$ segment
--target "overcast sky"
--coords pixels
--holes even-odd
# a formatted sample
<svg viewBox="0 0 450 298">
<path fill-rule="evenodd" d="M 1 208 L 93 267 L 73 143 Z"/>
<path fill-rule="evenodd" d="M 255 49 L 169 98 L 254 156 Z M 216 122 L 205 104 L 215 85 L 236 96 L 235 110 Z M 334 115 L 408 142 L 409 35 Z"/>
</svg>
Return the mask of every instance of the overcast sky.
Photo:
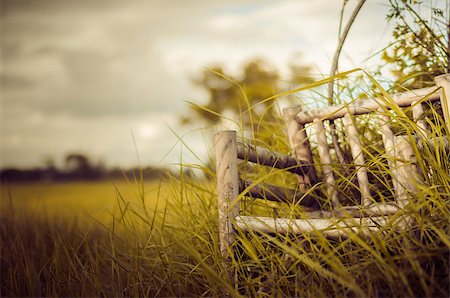
<svg viewBox="0 0 450 298">
<path fill-rule="evenodd" d="M 205 94 L 191 83 L 193 77 L 200 75 L 204 67 L 217 63 L 222 64 L 230 71 L 236 71 L 242 63 L 254 57 L 262 57 L 283 71 L 296 52 L 302 52 L 304 61 L 315 66 L 314 73 L 319 74 L 329 72 L 331 58 L 336 46 L 340 10 L 343 0 L 288 0 L 280 1 L 242 0 L 238 1 L 222 0 L 196 0 L 102 1 L 84 0 L 69 1 L 57 0 L 1 0 L 1 154 L 0 167 L 26 167 L 43 165 L 46 159 L 52 158 L 59 164 L 68 152 L 82 152 L 97 160 L 101 158 L 107 165 L 119 165 L 125 167 L 137 164 L 136 148 L 142 164 L 164 165 L 180 161 L 180 155 L 193 162 L 187 150 L 182 149 L 170 127 L 181 135 L 197 127 L 184 128 L 179 126 L 178 118 L 189 109 L 185 101 L 205 102 Z M 386 0 L 368 0 L 350 33 L 340 64 L 342 70 L 357 67 L 368 67 L 376 61 L 365 59 L 386 46 L 391 37 L 391 30 L 385 19 Z M 208 139 L 214 128 L 200 132 L 189 133 L 183 138 L 201 157 L 206 151 L 203 138 Z"/>
</svg>

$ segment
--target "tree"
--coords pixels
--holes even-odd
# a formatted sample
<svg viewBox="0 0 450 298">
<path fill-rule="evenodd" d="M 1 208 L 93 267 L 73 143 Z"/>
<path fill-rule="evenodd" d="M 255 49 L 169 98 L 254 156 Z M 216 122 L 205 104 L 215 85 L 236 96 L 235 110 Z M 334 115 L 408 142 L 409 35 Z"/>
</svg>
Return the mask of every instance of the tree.
<svg viewBox="0 0 450 298">
<path fill-rule="evenodd" d="M 281 92 L 280 82 L 280 76 L 277 70 L 266 62 L 260 59 L 255 59 L 243 65 L 241 74 L 237 75 L 233 75 L 225 72 L 221 66 L 215 66 L 204 71 L 199 79 L 195 80 L 194 83 L 207 91 L 208 95 L 208 100 L 206 104 L 200 105 L 192 104 L 190 116 L 182 118 L 182 123 L 187 124 L 199 119 L 213 125 L 218 123 L 222 117 L 229 117 L 240 122 L 241 126 L 245 129 L 252 129 L 257 135 L 260 127 L 267 127 L 275 124 L 282 119 L 274 101 L 265 99 L 269 98 Z M 311 82 L 310 71 L 311 67 L 297 63 L 291 63 L 289 66 L 291 73 L 291 81 L 297 84 L 303 84 Z"/>
<path fill-rule="evenodd" d="M 259 118 L 264 111 L 274 109 L 270 102 L 261 103 L 264 99 L 276 94 L 279 90 L 277 82 L 279 78 L 277 71 L 269 66 L 261 60 L 254 60 L 244 65 L 241 74 L 237 76 L 226 73 L 221 66 L 216 66 L 204 71 L 201 78 L 195 81 L 196 84 L 206 90 L 209 96 L 207 104 L 201 105 L 193 105 L 192 110 L 193 114 L 188 118 L 184 118 L 184 123 L 188 123 L 196 118 L 200 118 L 211 124 L 215 124 L 220 120 L 220 116 L 226 114 L 240 117 L 243 123 L 247 125 Z M 252 106 L 254 108 L 249 110 Z"/>
<path fill-rule="evenodd" d="M 435 7 L 430 1 L 404 0 L 390 0 L 390 10 L 387 16 L 387 20 L 396 22 L 393 32 L 393 36 L 396 41 L 383 52 L 382 59 L 386 63 L 395 79 L 395 84 L 394 89 L 402 91 L 406 88 L 411 89 L 415 89 L 429 86 L 434 84 L 433 80 L 435 76 L 449 72 L 449 48 L 450 20 L 446 19 L 443 10 Z M 429 19 L 425 19 L 424 15 L 430 15 Z"/>
<path fill-rule="evenodd" d="M 67 173 L 71 179 L 100 179 L 103 172 L 102 166 L 100 165 L 94 166 L 88 157 L 82 154 L 78 153 L 73 153 L 66 156 L 66 163 Z"/>
</svg>

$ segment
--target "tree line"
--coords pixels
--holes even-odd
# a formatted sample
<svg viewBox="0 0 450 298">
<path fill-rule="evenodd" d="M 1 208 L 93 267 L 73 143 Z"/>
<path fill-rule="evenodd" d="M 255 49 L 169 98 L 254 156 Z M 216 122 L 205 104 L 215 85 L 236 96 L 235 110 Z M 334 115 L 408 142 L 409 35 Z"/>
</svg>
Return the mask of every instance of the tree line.
<svg viewBox="0 0 450 298">
<path fill-rule="evenodd" d="M 75 153 L 66 155 L 64 168 L 57 168 L 53 162 L 48 162 L 46 166 L 27 169 L 7 168 L 0 170 L 0 178 L 1 182 L 53 182 L 76 181 L 92 181 L 122 179 L 125 177 L 133 178 L 134 177 L 141 177 L 146 180 L 157 179 L 165 174 L 167 171 L 166 169 L 150 166 L 142 167 L 144 168 L 135 167 L 124 169 L 117 167 L 108 168 L 101 162 L 94 162 L 86 155 L 78 153 Z"/>
</svg>

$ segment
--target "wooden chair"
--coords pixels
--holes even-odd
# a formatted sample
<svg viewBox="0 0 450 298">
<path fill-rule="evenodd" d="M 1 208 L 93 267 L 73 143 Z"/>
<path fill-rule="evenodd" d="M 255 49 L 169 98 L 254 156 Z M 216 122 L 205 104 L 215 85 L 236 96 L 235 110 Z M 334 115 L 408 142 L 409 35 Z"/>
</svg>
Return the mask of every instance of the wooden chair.
<svg viewBox="0 0 450 298">
<path fill-rule="evenodd" d="M 288 108 L 284 110 L 287 135 L 292 152 L 291 156 L 271 151 L 267 149 L 239 142 L 235 131 L 225 131 L 216 134 L 215 143 L 216 168 L 218 187 L 218 201 L 220 250 L 225 259 L 230 257 L 231 247 L 236 240 L 237 230 L 261 233 L 321 233 L 328 237 L 343 237 L 353 232 L 365 235 L 387 226 L 402 230 L 408 226 L 409 220 L 408 216 L 396 216 L 409 202 L 409 196 L 416 191 L 416 186 L 420 176 L 414 164 L 414 151 L 411 145 L 411 136 L 395 135 L 392 130 L 386 102 L 374 99 L 362 99 L 347 105 L 336 105 L 308 111 L 299 111 L 299 107 Z M 373 198 L 363 153 L 364 149 L 359 136 L 355 116 L 372 113 L 378 121 L 383 144 L 386 163 L 385 168 L 389 169 L 395 196 L 391 202 L 379 202 Z M 357 187 L 360 193 L 360 203 L 355 205 L 342 204 L 335 175 L 333 171 L 329 142 L 329 133 L 326 122 L 342 118 L 353 159 L 352 164 L 356 173 Z M 427 126 L 422 116 L 424 112 L 422 103 L 441 101 L 447 128 L 450 132 L 450 74 L 440 76 L 435 79 L 436 86 L 407 92 L 390 96 L 395 101 L 388 106 L 403 107 L 411 107 L 414 119 L 421 130 L 426 131 Z M 311 212 L 307 213 L 307 217 L 298 219 L 248 216 L 241 215 L 240 203 L 247 196 L 269 200 L 292 202 L 307 207 Z M 288 171 L 296 175 L 298 179 L 298 189 L 287 189 L 279 186 L 258 184 L 240 179 L 238 171 L 238 159 Z M 325 211 L 324 206 L 310 190 L 319 184 L 323 184 L 325 191 L 325 205 L 329 207 Z M 315 163 L 310 143 L 315 144 L 317 158 Z M 317 173 L 321 174 L 321 179 L 317 179 Z M 305 129 L 306 125 L 312 128 Z"/>
</svg>

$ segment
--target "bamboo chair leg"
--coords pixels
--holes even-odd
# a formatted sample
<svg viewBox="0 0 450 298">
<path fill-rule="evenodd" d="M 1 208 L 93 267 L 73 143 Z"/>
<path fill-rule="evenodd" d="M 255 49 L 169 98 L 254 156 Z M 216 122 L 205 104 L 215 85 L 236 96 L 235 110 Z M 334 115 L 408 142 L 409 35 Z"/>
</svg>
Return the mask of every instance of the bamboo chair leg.
<svg viewBox="0 0 450 298">
<path fill-rule="evenodd" d="M 296 159 L 306 161 L 311 165 L 310 169 L 307 174 L 302 176 L 298 175 L 298 184 L 300 192 L 305 192 L 314 185 L 317 181 L 317 176 L 313 160 L 310 144 L 304 126 L 295 121 L 295 116 L 298 112 L 298 108 L 287 108 L 283 110 L 287 130 L 287 134 L 292 154 Z"/>
<path fill-rule="evenodd" d="M 352 120 L 351 114 L 346 114 L 344 118 L 344 122 L 347 128 L 347 132 L 349 137 L 349 142 L 352 154 L 354 161 L 355 168 L 362 199 L 362 205 L 369 206 L 373 201 L 370 193 L 370 189 L 368 177 L 364 159 L 361 143 L 359 139 L 357 129 Z"/>
<path fill-rule="evenodd" d="M 333 170 L 331 164 L 331 156 L 329 150 L 328 143 L 326 137 L 325 130 L 322 120 L 316 119 L 313 123 L 315 130 L 317 134 L 317 143 L 320 160 L 322 167 L 323 174 L 327 185 L 327 196 L 330 198 L 333 205 L 335 207 L 339 206 L 339 201 L 337 193 L 335 189 L 335 179 L 333 174 Z"/>
<path fill-rule="evenodd" d="M 389 170 L 391 174 L 393 186 L 394 187 L 395 197 L 397 197 L 402 194 L 401 186 L 397 179 L 397 166 L 395 150 L 395 142 L 393 133 L 390 127 L 390 117 L 385 114 L 385 111 L 381 110 L 380 113 L 381 113 L 379 122 L 380 124 L 380 129 L 382 137 L 385 150 L 385 153 L 388 165 Z"/>
<path fill-rule="evenodd" d="M 427 130 L 427 126 L 425 121 L 423 118 L 424 110 L 422 104 L 415 101 L 412 105 L 412 109 L 414 121 L 416 122 L 421 131 L 421 133 L 424 133 L 425 134 Z"/>
<path fill-rule="evenodd" d="M 445 122 L 447 126 L 448 132 L 450 132 L 450 74 L 443 74 L 445 75 L 436 76 L 434 80 L 437 86 L 442 87 L 441 96 L 441 100 L 442 108 L 444 115 Z"/>
<path fill-rule="evenodd" d="M 220 252 L 224 258 L 226 267 L 231 278 L 230 264 L 232 249 L 232 245 L 236 239 L 236 231 L 233 226 L 233 222 L 239 213 L 239 202 L 236 201 L 239 194 L 239 183 L 237 163 L 237 156 L 236 135 L 236 131 L 226 131 L 215 134 L 215 146 L 216 168 L 218 186 L 218 208 L 219 246 Z"/>
<path fill-rule="evenodd" d="M 408 140 L 407 136 L 394 136 L 395 154 L 397 166 L 396 172 L 396 177 L 393 178 L 398 182 L 399 186 L 397 193 L 397 203 L 401 209 L 408 204 L 408 194 L 413 193 L 417 191 L 417 185 L 420 181 L 419 174 L 415 165 L 416 159 L 414 152 L 411 145 Z"/>
</svg>

